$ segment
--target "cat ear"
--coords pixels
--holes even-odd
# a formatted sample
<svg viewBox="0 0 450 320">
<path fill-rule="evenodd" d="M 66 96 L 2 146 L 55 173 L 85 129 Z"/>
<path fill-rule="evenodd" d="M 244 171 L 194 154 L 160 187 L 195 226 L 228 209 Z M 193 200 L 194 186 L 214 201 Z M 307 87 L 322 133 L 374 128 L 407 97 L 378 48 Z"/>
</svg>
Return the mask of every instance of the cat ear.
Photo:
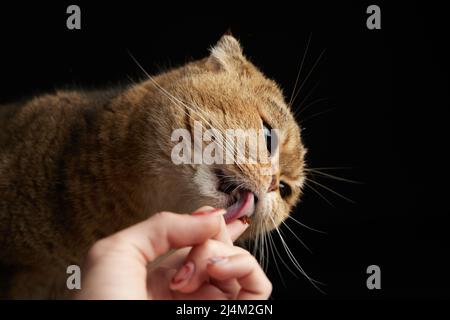
<svg viewBox="0 0 450 320">
<path fill-rule="evenodd" d="M 215 70 L 221 70 L 223 69 L 228 71 L 232 70 L 238 61 L 242 61 L 244 59 L 241 46 L 238 41 L 231 35 L 232 34 L 228 32 L 223 35 L 216 45 L 210 49 L 210 55 L 207 60 L 207 65 L 210 69 Z"/>
</svg>

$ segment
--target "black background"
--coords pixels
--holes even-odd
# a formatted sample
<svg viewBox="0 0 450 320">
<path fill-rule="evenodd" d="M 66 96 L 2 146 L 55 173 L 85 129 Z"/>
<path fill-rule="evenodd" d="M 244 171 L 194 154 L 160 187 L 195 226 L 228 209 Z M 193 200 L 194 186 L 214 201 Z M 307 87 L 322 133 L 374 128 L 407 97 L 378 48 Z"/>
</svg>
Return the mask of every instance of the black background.
<svg viewBox="0 0 450 320">
<path fill-rule="evenodd" d="M 247 55 L 270 77 L 276 80 L 290 97 L 307 43 L 311 39 L 300 78 L 303 85 L 295 108 L 304 108 L 298 119 L 302 125 L 304 141 L 309 149 L 308 162 L 311 167 L 340 167 L 326 172 L 363 182 L 354 184 L 317 177 L 317 181 L 354 201 L 349 202 L 320 187 L 313 185 L 332 205 L 309 188 L 293 216 L 307 225 L 325 231 L 326 235 L 303 228 L 290 221 L 289 225 L 313 251 L 311 255 L 286 229 L 282 229 L 289 245 L 308 274 L 327 285 L 321 287 L 327 294 L 320 293 L 300 274 L 297 280 L 278 260 L 285 284 L 281 281 L 272 259 L 268 270 L 274 285 L 274 298 L 377 298 L 450 297 L 447 235 L 448 215 L 446 176 L 447 163 L 443 157 L 447 147 L 448 67 L 444 9 L 425 3 L 388 4 L 379 2 L 309 3 L 292 4 L 279 2 L 246 4 L 230 2 L 185 4 L 169 3 L 164 5 L 141 1 L 118 4 L 74 1 L 70 3 L 0 5 L 0 103 L 64 87 L 87 88 L 102 87 L 141 78 L 142 73 L 127 54 L 129 49 L 150 73 L 207 55 L 208 50 L 228 28 L 239 38 Z M 66 9 L 69 4 L 79 4 L 82 12 L 82 29 L 77 31 L 66 30 Z M 382 30 L 366 29 L 366 7 L 371 4 L 379 4 L 382 14 Z M 368 290 L 366 286 L 366 267 L 372 264 L 380 265 L 382 290 Z M 313 70 L 314 64 L 324 49 L 324 54 Z M 279 244 L 284 261 L 289 258 Z"/>
</svg>

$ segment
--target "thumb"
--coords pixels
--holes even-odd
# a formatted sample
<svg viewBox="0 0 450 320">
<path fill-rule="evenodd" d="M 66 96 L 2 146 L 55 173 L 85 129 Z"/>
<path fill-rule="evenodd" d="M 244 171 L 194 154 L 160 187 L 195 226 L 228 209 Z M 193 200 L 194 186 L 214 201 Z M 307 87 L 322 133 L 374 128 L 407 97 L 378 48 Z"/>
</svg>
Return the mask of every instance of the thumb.
<svg viewBox="0 0 450 320">
<path fill-rule="evenodd" d="M 220 209 L 209 212 L 205 215 L 192 216 L 167 212 L 158 213 L 146 220 L 121 231 L 101 241 L 110 241 L 117 244 L 121 249 L 127 247 L 131 250 L 136 251 L 147 264 L 171 249 L 175 249 L 197 245 L 203 243 L 207 240 L 213 238 L 220 233 L 224 210 Z"/>
</svg>

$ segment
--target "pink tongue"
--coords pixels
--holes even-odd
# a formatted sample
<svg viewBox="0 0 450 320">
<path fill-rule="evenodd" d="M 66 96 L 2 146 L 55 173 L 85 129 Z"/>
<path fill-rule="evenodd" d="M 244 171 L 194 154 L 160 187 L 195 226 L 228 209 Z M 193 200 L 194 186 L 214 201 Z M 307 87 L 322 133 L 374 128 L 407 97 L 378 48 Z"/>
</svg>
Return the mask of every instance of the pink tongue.
<svg viewBox="0 0 450 320">
<path fill-rule="evenodd" d="M 227 211 L 224 216 L 226 223 L 231 222 L 241 217 L 246 215 L 250 215 L 254 210 L 254 196 L 252 192 L 246 191 L 241 192 L 241 193 L 238 201 L 229 207 L 228 206 Z"/>
</svg>

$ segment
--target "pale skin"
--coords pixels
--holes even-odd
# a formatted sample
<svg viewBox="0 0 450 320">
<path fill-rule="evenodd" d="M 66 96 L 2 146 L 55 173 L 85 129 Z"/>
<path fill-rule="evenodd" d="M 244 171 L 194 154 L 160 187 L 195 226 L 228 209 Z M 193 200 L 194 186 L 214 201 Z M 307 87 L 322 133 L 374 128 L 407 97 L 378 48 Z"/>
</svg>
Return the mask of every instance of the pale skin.
<svg viewBox="0 0 450 320">
<path fill-rule="evenodd" d="M 234 242 L 249 226 L 238 219 L 226 225 L 222 215 L 226 210 L 203 207 L 198 209 L 191 215 L 183 215 L 167 212 L 159 213 L 144 221 L 96 242 L 88 253 L 83 270 L 82 288 L 77 295 L 77 299 L 256 299 L 266 299 L 270 296 L 272 289 L 271 283 L 256 260 L 248 251 L 233 245 Z M 172 249 L 176 249 L 173 254 L 165 258 L 155 268 L 151 263 Z"/>
</svg>

